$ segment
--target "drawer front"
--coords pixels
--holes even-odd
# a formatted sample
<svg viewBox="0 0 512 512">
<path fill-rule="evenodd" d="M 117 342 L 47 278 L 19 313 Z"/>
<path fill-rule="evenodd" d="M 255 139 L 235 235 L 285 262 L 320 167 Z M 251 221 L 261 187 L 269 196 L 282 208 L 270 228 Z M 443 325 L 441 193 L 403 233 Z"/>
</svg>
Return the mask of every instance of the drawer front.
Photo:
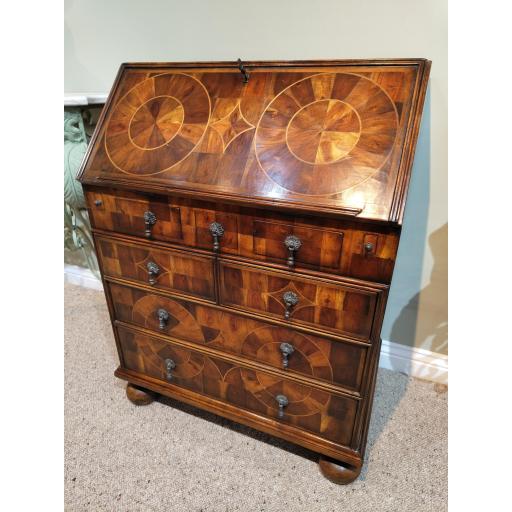
<svg viewBox="0 0 512 512">
<path fill-rule="evenodd" d="M 103 271 L 106 276 L 122 278 L 153 286 L 158 289 L 179 292 L 211 300 L 215 298 L 213 259 L 207 256 L 199 256 L 178 251 L 158 249 L 134 243 L 122 242 L 97 236 L 96 243 L 97 251 L 102 263 Z"/>
<path fill-rule="evenodd" d="M 337 444 L 350 445 L 357 409 L 358 401 L 290 381 L 284 378 L 274 376 L 261 371 L 235 365 L 202 353 L 180 347 L 165 341 L 118 327 L 120 343 L 126 368 L 214 398 L 317 434 Z"/>
<path fill-rule="evenodd" d="M 133 288 L 111 283 L 109 287 L 117 319 L 183 340 L 203 345 L 240 356 L 294 373 L 336 384 L 353 391 L 359 392 L 368 348 L 356 344 L 339 341 L 332 341 L 321 337 L 300 333 L 288 328 L 267 324 L 214 308 L 153 294 Z"/>
<path fill-rule="evenodd" d="M 361 279 L 386 283 L 390 283 L 398 246 L 398 236 L 384 232 L 367 231 L 356 227 L 351 223 L 323 222 L 326 224 L 290 222 L 268 219 L 253 218 L 252 223 L 252 244 L 241 247 L 246 256 L 277 262 L 295 268 L 305 268 L 344 275 Z"/>
<path fill-rule="evenodd" d="M 398 233 L 387 228 L 379 228 L 365 224 L 330 219 L 292 218 L 280 213 L 261 213 L 251 209 L 208 203 L 201 203 L 180 198 L 134 193 L 121 190 L 88 188 L 86 194 L 94 228 L 203 249 L 212 250 L 215 242 L 211 230 L 212 225 L 220 225 L 222 234 L 217 239 L 220 254 L 228 254 L 300 269 L 308 269 L 385 283 L 390 283 L 398 246 Z"/>
<path fill-rule="evenodd" d="M 183 241 L 183 231 L 181 219 L 181 207 L 173 205 L 170 199 L 164 196 L 150 196 L 123 191 L 95 190 L 86 190 L 86 196 L 90 211 L 93 228 L 159 240 L 179 243 Z"/>
<path fill-rule="evenodd" d="M 340 231 L 318 228 L 302 225 L 297 225 L 259 219 L 253 219 L 253 240 L 252 251 L 257 255 L 270 259 L 275 259 L 288 262 L 289 255 L 293 257 L 293 264 L 290 260 L 290 266 L 308 265 L 314 267 L 335 270 L 341 266 L 344 233 Z M 285 242 L 292 243 L 289 237 L 295 237 L 295 246 L 291 245 L 291 250 L 286 247 Z M 300 247 L 295 251 L 294 247 L 300 243 Z"/>
<path fill-rule="evenodd" d="M 324 330 L 367 340 L 371 333 L 378 292 L 339 284 L 330 284 L 319 280 L 295 277 L 287 273 L 267 271 L 220 261 L 220 302 L 225 305 L 266 314 L 272 317 L 283 319 L 293 324 L 299 324 L 313 326 Z"/>
<path fill-rule="evenodd" d="M 236 255 L 254 260 L 268 262 L 299 270 L 303 269 L 347 276 L 377 282 L 390 283 L 397 251 L 399 238 L 398 234 L 385 228 L 378 230 L 354 223 L 330 220 L 307 219 L 291 219 L 281 214 L 277 214 L 261 217 L 247 213 L 242 208 L 239 214 L 228 210 L 220 210 L 193 208 L 193 227 L 186 232 L 195 231 L 194 239 L 187 239 L 185 243 L 207 249 L 212 249 L 212 236 L 209 228 L 212 222 L 221 224 L 223 234 L 219 239 L 219 252 L 223 254 Z"/>
</svg>

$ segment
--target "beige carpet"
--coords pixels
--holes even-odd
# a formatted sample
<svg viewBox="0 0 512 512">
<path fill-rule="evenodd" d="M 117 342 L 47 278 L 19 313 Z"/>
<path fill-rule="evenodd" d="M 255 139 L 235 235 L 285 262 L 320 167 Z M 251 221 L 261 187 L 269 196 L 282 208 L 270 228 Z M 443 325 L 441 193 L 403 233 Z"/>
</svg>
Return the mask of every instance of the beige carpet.
<svg viewBox="0 0 512 512">
<path fill-rule="evenodd" d="M 385 370 L 380 369 L 365 466 L 359 479 L 349 486 L 337 486 L 324 479 L 319 473 L 314 454 L 266 435 L 165 398 L 146 407 L 135 407 L 125 398 L 124 383 L 113 376 L 117 357 L 103 293 L 66 284 L 65 341 L 65 511 L 198 511 L 208 512 L 255 511 L 336 511 L 351 512 L 444 511 L 447 507 L 447 392 L 435 390 L 434 385 Z"/>
</svg>

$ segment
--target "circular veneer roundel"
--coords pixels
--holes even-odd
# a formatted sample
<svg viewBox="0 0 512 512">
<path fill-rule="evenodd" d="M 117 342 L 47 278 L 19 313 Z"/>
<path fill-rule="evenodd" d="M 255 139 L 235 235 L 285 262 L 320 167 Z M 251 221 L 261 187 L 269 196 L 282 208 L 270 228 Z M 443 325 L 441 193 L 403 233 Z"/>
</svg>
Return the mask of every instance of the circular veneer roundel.
<svg viewBox="0 0 512 512">
<path fill-rule="evenodd" d="M 278 410 L 277 396 L 281 394 L 285 395 L 288 400 L 288 404 L 285 412 L 288 417 L 295 416 L 309 416 L 320 413 L 327 407 L 330 400 L 330 396 L 327 392 L 309 387 L 274 376 L 243 367 L 240 371 L 245 390 L 249 393 L 256 399 L 267 407 L 276 411 Z"/>
<path fill-rule="evenodd" d="M 275 326 L 264 326 L 256 329 L 248 334 L 242 343 L 241 354 L 276 367 L 281 367 L 283 356 L 280 349 L 283 340 L 293 345 L 294 351 L 290 358 L 289 371 L 294 371 L 320 379 L 332 381 L 333 371 L 329 359 L 315 343 L 303 334 Z"/>
<path fill-rule="evenodd" d="M 295 157 L 313 165 L 334 163 L 347 155 L 357 142 L 361 133 L 361 123 L 356 111 L 348 104 L 336 99 L 326 99 L 313 102 L 303 107 L 295 114 L 287 125 L 286 140 L 288 147 Z"/>
<path fill-rule="evenodd" d="M 183 123 L 184 117 L 184 110 L 182 104 L 175 98 L 171 96 L 160 96 L 151 99 L 141 105 L 130 120 L 129 129 L 130 138 L 133 144 L 141 149 L 155 149 L 168 143 L 175 137 Z"/>
<path fill-rule="evenodd" d="M 260 167 L 270 179 L 285 189 L 295 193 L 309 195 L 326 195 L 338 193 L 361 183 L 376 173 L 387 161 L 393 148 L 398 127 L 398 116 L 394 103 L 379 85 L 363 76 L 346 73 L 322 73 L 299 80 L 283 90 L 270 102 L 262 116 L 256 130 L 255 141 L 256 154 Z"/>
<path fill-rule="evenodd" d="M 210 116 L 210 98 L 204 86 L 194 77 L 180 73 L 164 73 L 144 80 L 135 86 L 119 100 L 113 109 L 105 134 L 105 147 L 110 160 L 118 169 L 126 173 L 136 175 L 148 175 L 160 173 L 183 161 L 199 144 L 206 130 Z"/>
</svg>

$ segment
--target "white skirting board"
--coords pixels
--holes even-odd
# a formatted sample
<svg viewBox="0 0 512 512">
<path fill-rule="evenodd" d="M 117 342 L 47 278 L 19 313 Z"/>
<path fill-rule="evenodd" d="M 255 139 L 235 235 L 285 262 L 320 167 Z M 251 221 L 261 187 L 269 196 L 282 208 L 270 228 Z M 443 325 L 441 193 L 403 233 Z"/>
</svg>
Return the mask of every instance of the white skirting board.
<svg viewBox="0 0 512 512">
<path fill-rule="evenodd" d="M 381 351 L 379 365 L 380 367 L 400 372 L 414 377 L 444 384 L 448 384 L 448 356 L 420 348 L 406 346 L 386 340 L 382 340 Z"/>
<path fill-rule="evenodd" d="M 103 286 L 101 281 L 88 269 L 74 265 L 64 264 L 64 276 L 65 282 L 90 288 L 98 290 L 103 290 Z"/>
<path fill-rule="evenodd" d="M 448 384 L 448 356 L 419 348 L 409 347 L 383 339 L 379 364 L 380 367 L 400 372 L 414 377 L 444 384 Z M 64 265 L 65 281 L 74 284 L 102 291 L 103 287 L 101 281 L 97 279 L 91 271 L 74 265 Z"/>
</svg>

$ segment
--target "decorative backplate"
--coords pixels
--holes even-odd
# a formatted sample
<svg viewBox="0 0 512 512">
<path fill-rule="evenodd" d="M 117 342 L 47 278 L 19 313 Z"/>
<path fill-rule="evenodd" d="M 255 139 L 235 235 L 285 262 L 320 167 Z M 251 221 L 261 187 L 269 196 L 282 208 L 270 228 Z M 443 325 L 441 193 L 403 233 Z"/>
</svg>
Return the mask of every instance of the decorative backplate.
<svg viewBox="0 0 512 512">
<path fill-rule="evenodd" d="M 250 71 L 250 80 L 244 84 L 237 63 L 145 65 L 124 65 L 106 107 L 106 112 L 80 176 L 83 182 L 131 182 L 139 188 L 159 186 L 164 193 L 168 188 L 195 191 L 209 197 L 231 196 L 243 202 L 253 199 L 255 203 L 291 206 L 299 204 L 303 209 L 336 211 L 348 215 L 387 220 L 400 220 L 426 86 L 430 63 L 422 59 L 386 61 L 352 61 L 288 63 L 243 63 Z"/>
</svg>

